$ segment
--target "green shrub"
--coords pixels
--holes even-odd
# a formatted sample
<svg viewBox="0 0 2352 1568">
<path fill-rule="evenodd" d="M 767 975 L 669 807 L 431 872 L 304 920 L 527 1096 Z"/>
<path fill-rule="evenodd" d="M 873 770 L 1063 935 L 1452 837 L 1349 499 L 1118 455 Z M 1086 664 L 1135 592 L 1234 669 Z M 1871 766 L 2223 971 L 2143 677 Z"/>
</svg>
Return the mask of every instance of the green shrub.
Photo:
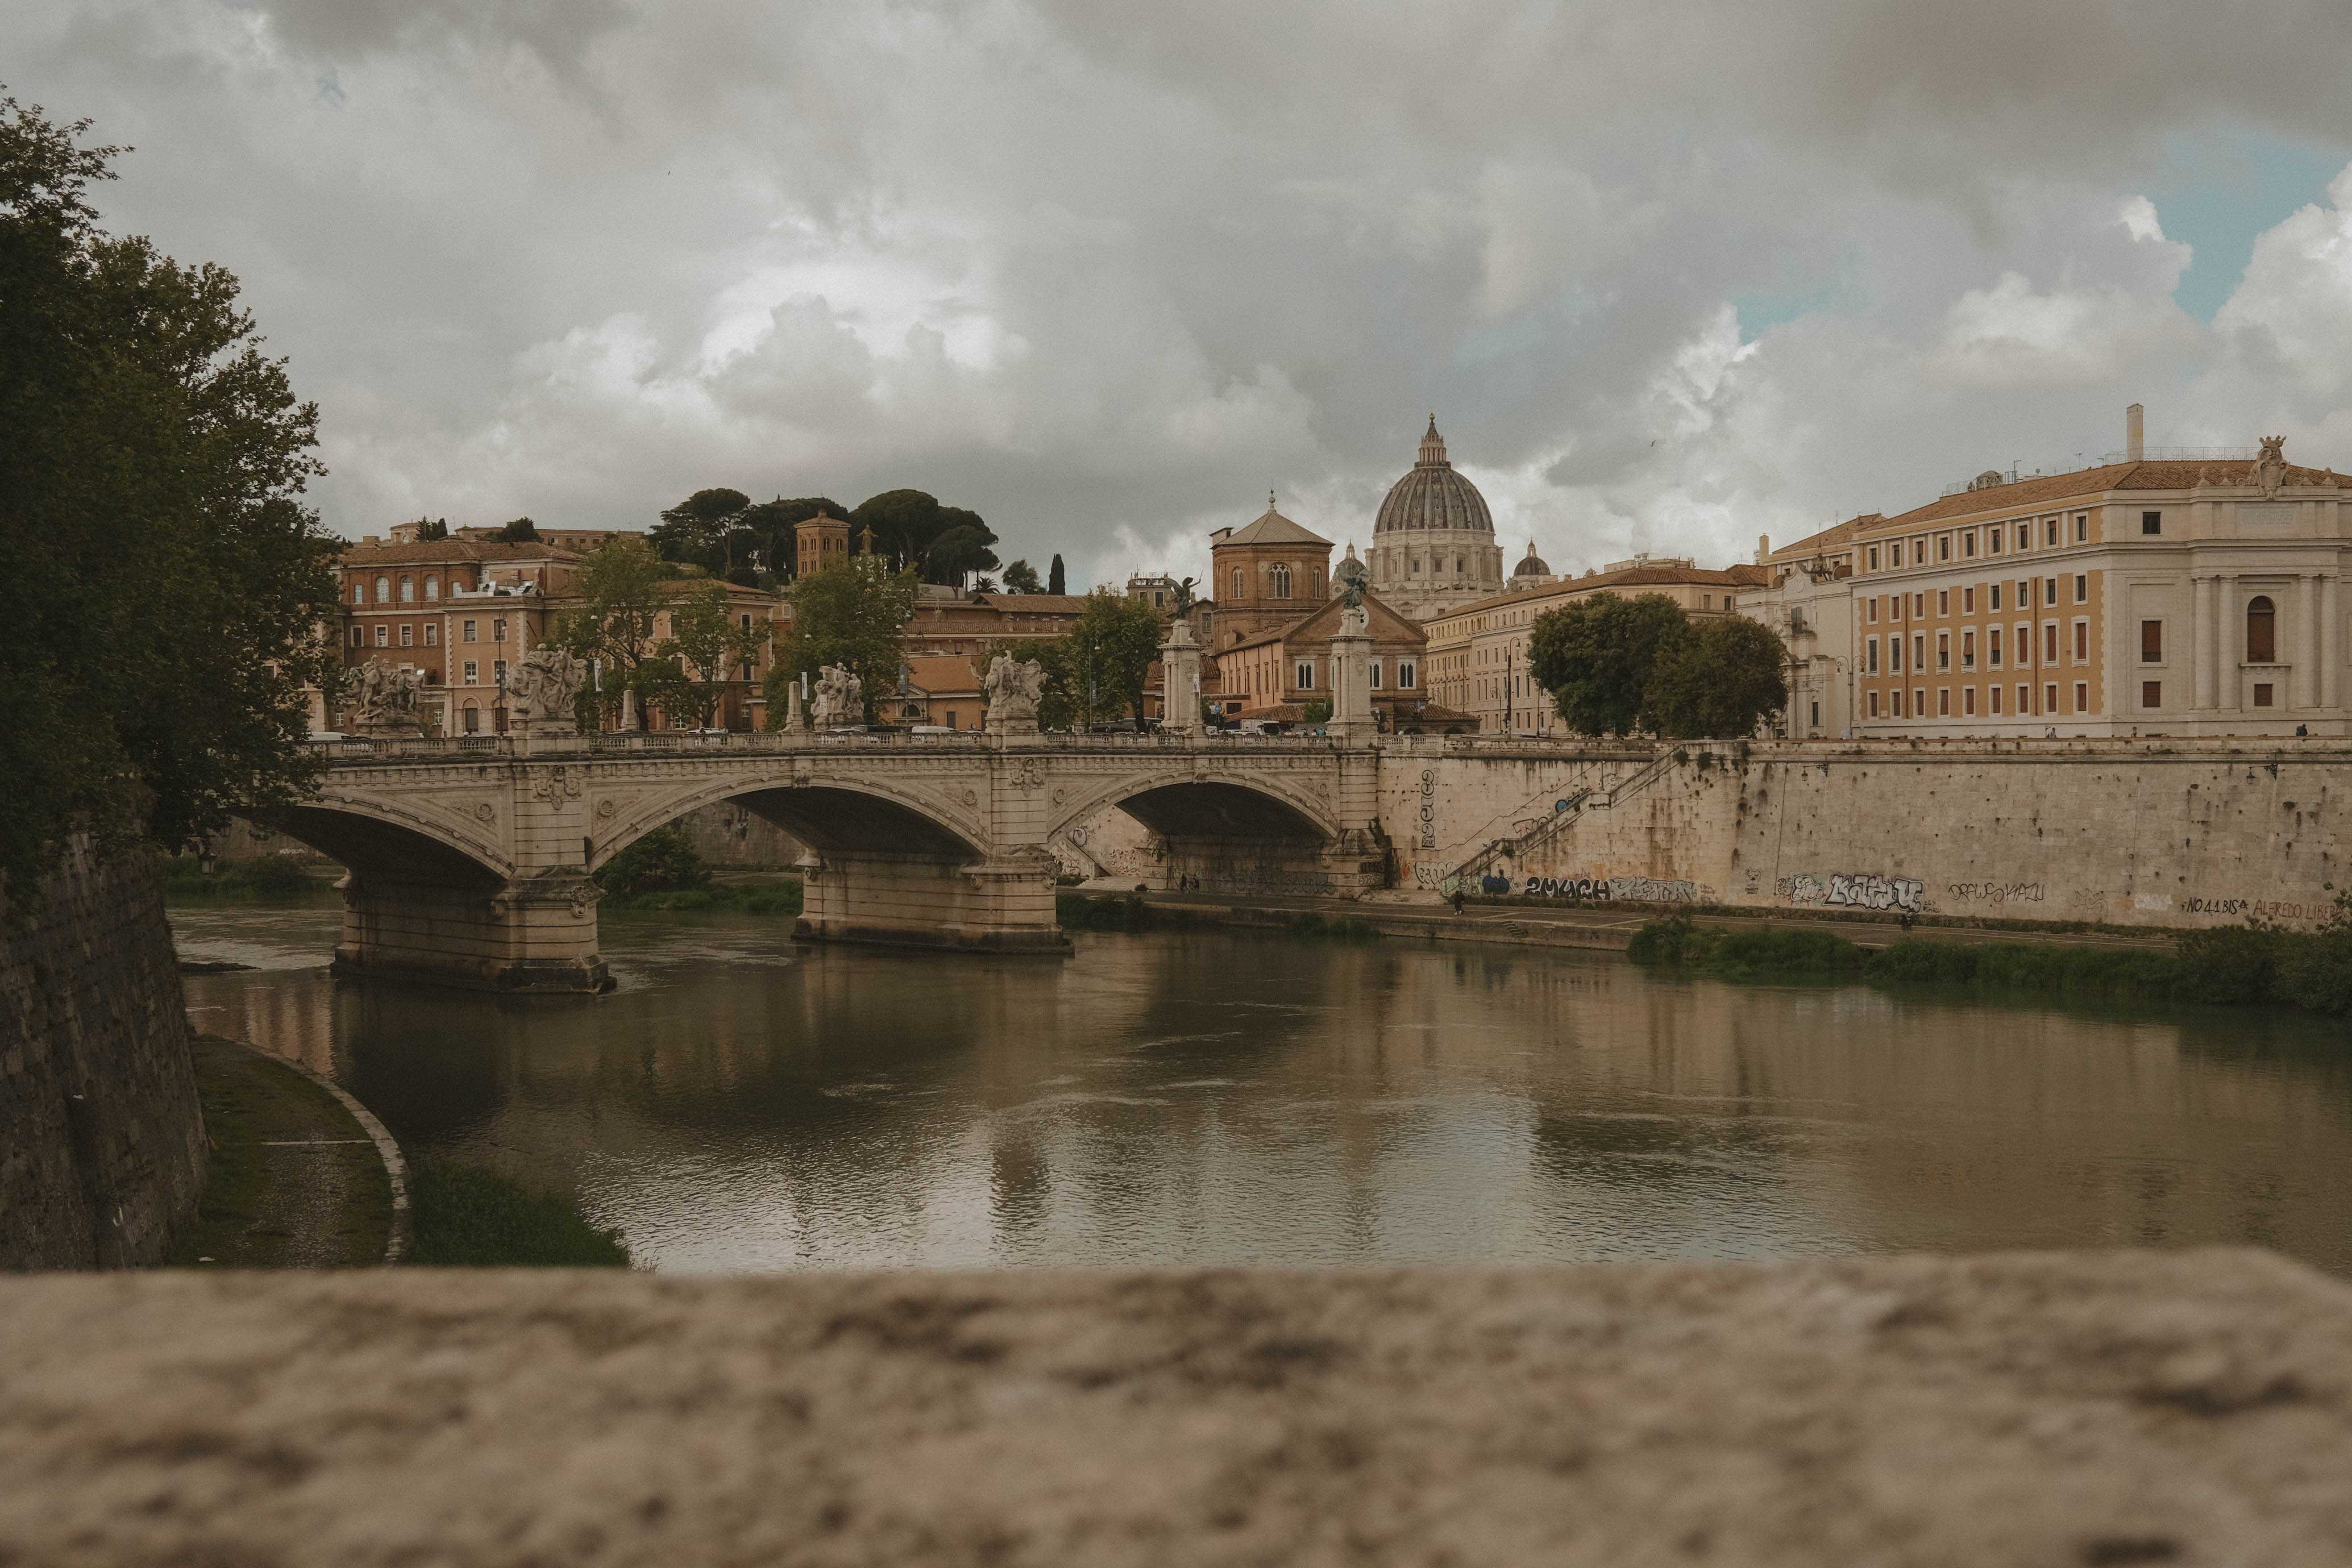
<svg viewBox="0 0 2352 1568">
<path fill-rule="evenodd" d="M 628 1267 L 631 1257 L 617 1230 L 593 1227 L 569 1197 L 531 1192 L 512 1180 L 488 1171 L 436 1159 L 412 1161 L 408 1172 L 415 1229 L 412 1262 L 429 1267 Z"/>
<path fill-rule="evenodd" d="M 323 885 L 290 856 L 274 855 L 215 862 L 215 869 L 207 873 L 195 856 L 176 856 L 159 862 L 159 879 L 166 897 L 239 900 L 291 897 L 316 892 Z"/>
<path fill-rule="evenodd" d="M 759 884 L 716 883 L 683 889 L 606 895 L 600 905 L 604 910 L 625 912 L 698 912 L 737 913 L 765 915 L 798 915 L 803 907 L 803 888 L 797 881 Z"/>
<path fill-rule="evenodd" d="M 1378 941 L 1381 934 L 1370 921 L 1356 915 L 1326 916 L 1311 910 L 1294 916 L 1287 926 L 1291 936 L 1304 939 L 1358 943 Z"/>
<path fill-rule="evenodd" d="M 690 836 L 682 823 L 672 823 L 648 832 L 622 850 L 594 874 L 594 879 L 607 894 L 624 895 L 696 889 L 707 886 L 710 875 L 693 846 Z"/>
<path fill-rule="evenodd" d="M 1144 931 L 1156 925 L 1156 912 L 1146 904 L 1140 894 L 1132 893 L 1115 898 L 1098 898 L 1081 894 L 1057 891 L 1055 900 L 1057 923 L 1065 929 L 1099 931 Z"/>
<path fill-rule="evenodd" d="M 2185 932 L 2176 939 L 2178 956 L 2191 977 L 2196 995 L 2218 1002 L 2260 1001 L 2273 995 L 2278 965 L 2279 933 L 2265 927 L 2251 925 Z"/>
</svg>

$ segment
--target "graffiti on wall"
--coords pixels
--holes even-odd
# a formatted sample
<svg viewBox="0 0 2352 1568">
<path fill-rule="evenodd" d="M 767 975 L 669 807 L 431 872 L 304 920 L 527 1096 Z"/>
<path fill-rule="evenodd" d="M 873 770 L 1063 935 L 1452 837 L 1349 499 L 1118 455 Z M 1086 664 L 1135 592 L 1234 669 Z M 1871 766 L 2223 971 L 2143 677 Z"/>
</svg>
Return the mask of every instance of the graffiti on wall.
<svg viewBox="0 0 2352 1568">
<path fill-rule="evenodd" d="M 1925 883 L 1916 879 L 1865 873 L 1802 873 L 1778 879 L 1775 892 L 1784 902 L 1803 906 L 1851 907 L 1878 911 L 1920 912 Z"/>
<path fill-rule="evenodd" d="M 1433 809 L 1433 799 L 1435 792 L 1435 777 L 1433 769 L 1424 769 L 1421 775 L 1419 812 L 1420 829 L 1420 847 L 1433 850 L 1436 844 Z"/>
<path fill-rule="evenodd" d="M 2041 903 L 2046 900 L 2046 885 L 2037 882 L 1974 882 L 1947 883 L 1948 895 L 1958 902 L 2020 903 Z"/>
<path fill-rule="evenodd" d="M 1523 896 L 1570 900 L 1666 904 L 1712 903 L 1712 891 L 1686 879 L 1664 879 L 1642 876 L 1577 876 L 1546 877 L 1528 875 L 1520 888 Z M 1507 891 L 1509 885 L 1507 879 L 1490 878 L 1489 882 L 1502 881 Z"/>
</svg>

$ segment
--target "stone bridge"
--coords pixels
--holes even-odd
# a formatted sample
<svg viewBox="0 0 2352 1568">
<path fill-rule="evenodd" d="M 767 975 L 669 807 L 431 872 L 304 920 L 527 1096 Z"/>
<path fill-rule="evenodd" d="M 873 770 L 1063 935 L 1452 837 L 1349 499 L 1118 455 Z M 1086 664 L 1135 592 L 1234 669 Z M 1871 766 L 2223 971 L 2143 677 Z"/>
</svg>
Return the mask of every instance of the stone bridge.
<svg viewBox="0 0 2352 1568">
<path fill-rule="evenodd" d="M 777 824 L 811 847 L 798 937 L 1060 953 L 1049 835 L 1115 806 L 1139 820 L 1164 846 L 1169 874 L 1350 893 L 1382 884 L 1393 865 L 1377 825 L 1378 751 L 1324 740 L 1026 737 L 882 737 L 779 733 L 717 737 L 600 736 L 548 740 L 512 737 L 324 743 L 330 767 L 315 799 L 253 818 L 333 858 L 349 869 L 338 972 L 399 975 L 513 989 L 595 990 L 609 983 L 598 954 L 595 871 L 644 834 L 700 807 L 729 800 Z"/>
</svg>

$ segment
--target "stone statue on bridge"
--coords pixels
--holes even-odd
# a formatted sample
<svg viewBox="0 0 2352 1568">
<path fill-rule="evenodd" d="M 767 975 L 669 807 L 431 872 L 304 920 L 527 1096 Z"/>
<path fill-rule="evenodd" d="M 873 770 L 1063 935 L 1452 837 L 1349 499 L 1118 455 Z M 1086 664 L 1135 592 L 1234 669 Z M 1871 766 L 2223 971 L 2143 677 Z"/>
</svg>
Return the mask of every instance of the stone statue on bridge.
<svg viewBox="0 0 2352 1568">
<path fill-rule="evenodd" d="M 982 685 L 986 700 L 985 727 L 990 733 L 1031 735 L 1037 732 L 1037 715 L 1044 690 L 1044 673 L 1040 662 L 1016 660 L 1009 653 L 998 653 L 989 665 Z"/>
<path fill-rule="evenodd" d="M 589 674 L 584 662 L 564 649 L 542 643 L 530 652 L 510 675 L 506 693 L 516 722 L 545 737 L 576 734 L 576 701 Z"/>
<path fill-rule="evenodd" d="M 819 730 L 860 727 L 864 722 L 862 680 L 845 665 L 837 664 L 821 667 L 812 706 L 814 727 Z"/>
<path fill-rule="evenodd" d="M 421 729 L 416 702 L 423 685 L 423 673 L 412 668 L 396 668 L 371 660 L 353 670 L 348 698 L 352 710 L 354 727 L 363 734 L 374 736 L 415 735 Z"/>
</svg>

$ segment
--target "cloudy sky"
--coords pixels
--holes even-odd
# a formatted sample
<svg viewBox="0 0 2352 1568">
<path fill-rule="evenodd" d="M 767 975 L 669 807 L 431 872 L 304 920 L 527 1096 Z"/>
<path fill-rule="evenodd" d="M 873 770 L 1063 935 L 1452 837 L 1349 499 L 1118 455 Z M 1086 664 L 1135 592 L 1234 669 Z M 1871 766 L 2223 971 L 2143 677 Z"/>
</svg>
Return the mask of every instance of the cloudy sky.
<svg viewBox="0 0 2352 1568">
<path fill-rule="evenodd" d="M 1593 4 L 1029 0 L 53 0 L 0 8 L 0 84 L 136 151 L 100 197 L 111 225 L 239 273 L 260 322 L 324 417 L 323 516 L 354 538 L 416 515 L 635 527 L 697 486 L 843 499 L 909 484 L 983 513 L 1015 556 L 1066 555 L 1074 582 L 1119 580 L 1139 566 L 1203 571 L 1205 528 L 1248 520 L 1275 488 L 1288 516 L 1360 543 L 1432 410 L 1516 554 L 1526 538 L 1570 570 L 1645 549 L 1724 561 L 1858 510 L 1907 508 L 1986 466 L 2073 467 L 2121 444 L 2124 404 L 2147 403 L 2151 445 L 2242 445 L 2283 431 L 2294 457 L 2352 467 L 2352 6 L 2336 0 L 1593 0 Z"/>
</svg>

